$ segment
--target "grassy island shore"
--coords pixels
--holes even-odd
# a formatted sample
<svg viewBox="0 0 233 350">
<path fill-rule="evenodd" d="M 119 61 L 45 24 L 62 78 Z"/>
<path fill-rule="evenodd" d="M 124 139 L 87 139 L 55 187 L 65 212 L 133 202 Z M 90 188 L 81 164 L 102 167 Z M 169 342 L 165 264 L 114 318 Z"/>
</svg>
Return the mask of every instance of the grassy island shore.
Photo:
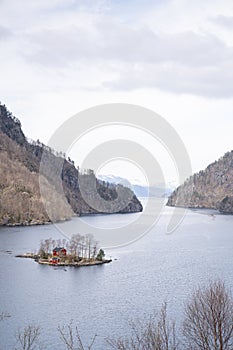
<svg viewBox="0 0 233 350">
<path fill-rule="evenodd" d="M 78 261 L 69 261 L 69 259 L 65 259 L 61 261 L 55 262 L 53 261 L 51 257 L 48 259 L 44 259 L 39 257 L 38 254 L 29 253 L 26 253 L 22 254 L 16 255 L 17 258 L 29 258 L 33 259 L 38 263 L 43 265 L 58 266 L 71 266 L 75 267 L 86 266 L 91 266 L 100 265 L 112 262 L 112 259 L 104 259 L 100 260 L 94 259 L 81 259 Z"/>
<path fill-rule="evenodd" d="M 113 260 L 109 259 L 104 259 L 105 255 L 103 249 L 97 249 L 97 243 L 94 239 L 92 235 L 88 235 L 82 236 L 78 234 L 72 236 L 70 240 L 65 239 L 56 241 L 50 238 L 43 241 L 41 241 L 40 247 L 37 253 L 26 253 L 15 256 L 21 258 L 29 258 L 34 259 L 37 263 L 45 265 L 60 266 L 73 266 L 77 267 L 82 266 L 88 266 L 99 265 L 109 263 Z"/>
</svg>

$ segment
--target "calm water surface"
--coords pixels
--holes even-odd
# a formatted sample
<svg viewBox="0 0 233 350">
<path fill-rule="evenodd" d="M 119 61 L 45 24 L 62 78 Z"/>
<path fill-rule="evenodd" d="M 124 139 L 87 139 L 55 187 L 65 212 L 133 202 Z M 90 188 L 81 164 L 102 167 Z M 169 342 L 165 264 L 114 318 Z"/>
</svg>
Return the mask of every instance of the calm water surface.
<svg viewBox="0 0 233 350">
<path fill-rule="evenodd" d="M 133 244 L 124 247 L 105 251 L 108 257 L 115 259 L 111 264 L 82 268 L 59 268 L 48 266 L 42 266 L 29 259 L 16 259 L 14 255 L 37 249 L 41 239 L 50 238 L 64 238 L 60 232 L 65 224 L 60 224 L 59 230 L 56 226 L 51 225 L 27 228 L 0 228 L 0 279 L 1 287 L 0 312 L 7 312 L 12 316 L 0 322 L 0 350 L 12 350 L 15 344 L 15 334 L 18 329 L 30 324 L 40 325 L 42 329 L 42 336 L 48 349 L 55 348 L 59 350 L 64 350 L 57 331 L 57 325 L 68 325 L 71 319 L 77 325 L 85 343 L 94 333 L 98 335 L 95 350 L 109 350 L 104 338 L 126 335 L 129 330 L 128 324 L 131 320 L 147 316 L 160 308 L 163 301 L 167 301 L 170 315 L 178 321 L 182 318 L 183 304 L 195 287 L 216 278 L 222 278 L 229 287 L 233 288 L 232 266 L 233 262 L 233 216 L 216 215 L 212 216 L 208 211 L 200 212 L 189 211 L 179 228 L 172 235 L 166 235 L 166 225 L 172 209 L 166 207 L 159 221 L 145 236 Z M 132 214 L 93 217 L 84 218 L 93 226 L 102 224 L 109 227 L 116 225 L 124 225 L 128 220 L 132 221 Z M 67 225 L 72 226 L 74 233 L 79 232 L 80 219 L 76 218 Z"/>
</svg>

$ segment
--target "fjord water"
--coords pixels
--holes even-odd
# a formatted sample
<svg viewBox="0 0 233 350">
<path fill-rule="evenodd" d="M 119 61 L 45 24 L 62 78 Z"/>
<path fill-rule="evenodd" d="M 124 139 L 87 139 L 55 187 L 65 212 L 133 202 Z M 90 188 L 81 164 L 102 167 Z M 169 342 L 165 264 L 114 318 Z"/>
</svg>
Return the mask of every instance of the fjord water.
<svg viewBox="0 0 233 350">
<path fill-rule="evenodd" d="M 48 349 L 54 348 L 61 350 L 65 348 L 60 339 L 57 330 L 58 325 L 68 325 L 71 320 L 77 324 L 85 344 L 93 335 L 98 334 L 94 349 L 101 350 L 108 349 L 104 338 L 128 335 L 130 321 L 140 318 L 144 318 L 160 308 L 163 301 L 167 301 L 169 314 L 178 322 L 182 319 L 183 304 L 189 297 L 194 288 L 217 278 L 223 279 L 228 287 L 233 288 L 232 268 L 233 260 L 233 216 L 213 215 L 213 211 L 188 211 L 181 225 L 170 235 L 166 235 L 166 226 L 173 208 L 166 207 L 156 225 L 141 239 L 129 245 L 116 249 L 106 250 L 107 256 L 113 259 L 112 263 L 100 266 L 78 268 L 42 266 L 29 259 L 14 258 L 16 254 L 37 250 L 40 240 L 51 237 L 55 239 L 64 238 L 61 233 L 64 224 L 30 227 L 0 228 L 0 276 L 1 290 L 0 313 L 4 312 L 11 315 L 0 322 L 0 349 L 7 350 L 13 349 L 15 344 L 15 333 L 26 325 L 33 324 L 41 326 L 42 340 Z M 114 215 L 86 217 L 85 220 L 93 226 L 102 225 L 108 227 L 125 224 L 141 214 Z M 75 218 L 68 224 L 73 226 L 73 233 L 87 233 L 79 230 L 81 218 Z"/>
</svg>

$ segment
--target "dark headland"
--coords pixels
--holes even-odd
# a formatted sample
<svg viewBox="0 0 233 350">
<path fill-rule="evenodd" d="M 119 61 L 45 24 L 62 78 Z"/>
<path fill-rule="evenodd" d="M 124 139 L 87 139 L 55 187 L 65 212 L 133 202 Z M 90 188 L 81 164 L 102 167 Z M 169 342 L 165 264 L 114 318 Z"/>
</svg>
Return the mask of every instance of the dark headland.
<svg viewBox="0 0 233 350">
<path fill-rule="evenodd" d="M 98 202 L 101 198 L 107 203 L 108 209 L 108 213 L 114 212 L 121 213 L 132 213 L 143 211 L 142 205 L 136 196 L 129 188 L 118 185 L 110 184 L 97 179 L 93 171 L 89 170 L 81 171 L 74 163 L 71 159 L 61 152 L 53 150 L 39 141 L 33 141 L 26 138 L 22 130 L 20 121 L 9 112 L 5 105 L 0 103 L 0 161 L 1 165 L 0 172 L 0 225 L 14 226 L 17 225 L 30 225 L 45 224 L 69 219 L 73 216 L 99 214 L 98 210 L 92 208 L 99 208 Z M 88 186 L 94 183 L 99 196 L 93 198 L 93 207 L 86 203 L 82 196 L 80 189 L 80 181 Z M 46 193 L 46 210 L 41 198 L 39 182 L 40 165 L 42 157 L 46 160 L 46 167 L 40 175 L 40 180 Z M 113 205 L 114 201 L 118 196 L 118 189 L 124 194 L 125 201 L 121 202 L 118 211 Z M 57 175 L 56 173 L 57 169 L 61 169 L 59 179 L 62 184 L 64 195 L 60 194 L 58 187 L 54 179 Z"/>
</svg>

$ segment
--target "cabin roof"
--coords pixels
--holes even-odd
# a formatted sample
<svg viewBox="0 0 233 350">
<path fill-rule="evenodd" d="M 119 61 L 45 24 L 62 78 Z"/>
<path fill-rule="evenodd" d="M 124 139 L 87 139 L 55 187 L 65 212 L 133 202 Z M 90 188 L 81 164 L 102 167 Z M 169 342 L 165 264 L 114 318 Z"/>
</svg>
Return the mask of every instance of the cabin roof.
<svg viewBox="0 0 233 350">
<path fill-rule="evenodd" d="M 63 247 L 56 247 L 52 250 L 58 252 L 62 250 L 67 250 Z"/>
</svg>

